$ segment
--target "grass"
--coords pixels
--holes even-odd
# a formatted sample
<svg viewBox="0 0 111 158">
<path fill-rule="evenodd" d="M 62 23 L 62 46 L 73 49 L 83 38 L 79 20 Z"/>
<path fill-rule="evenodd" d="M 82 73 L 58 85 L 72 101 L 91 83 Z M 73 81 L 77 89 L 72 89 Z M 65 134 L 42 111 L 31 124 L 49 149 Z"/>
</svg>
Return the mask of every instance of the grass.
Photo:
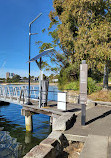
<svg viewBox="0 0 111 158">
<path fill-rule="evenodd" d="M 101 91 L 95 92 L 90 95 L 88 95 L 88 98 L 93 100 L 98 101 L 111 102 L 111 91 L 110 90 L 106 91 L 102 90 Z"/>
</svg>

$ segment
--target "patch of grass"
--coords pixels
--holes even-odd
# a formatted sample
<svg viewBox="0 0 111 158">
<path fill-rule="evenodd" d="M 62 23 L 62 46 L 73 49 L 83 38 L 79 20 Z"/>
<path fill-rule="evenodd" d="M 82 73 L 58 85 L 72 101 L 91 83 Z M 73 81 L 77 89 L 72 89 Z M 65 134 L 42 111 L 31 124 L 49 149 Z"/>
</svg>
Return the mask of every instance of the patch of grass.
<svg viewBox="0 0 111 158">
<path fill-rule="evenodd" d="M 88 98 L 93 100 L 98 101 L 111 102 L 111 91 L 107 91 L 101 90 L 102 91 L 95 92 L 88 96 Z"/>
</svg>

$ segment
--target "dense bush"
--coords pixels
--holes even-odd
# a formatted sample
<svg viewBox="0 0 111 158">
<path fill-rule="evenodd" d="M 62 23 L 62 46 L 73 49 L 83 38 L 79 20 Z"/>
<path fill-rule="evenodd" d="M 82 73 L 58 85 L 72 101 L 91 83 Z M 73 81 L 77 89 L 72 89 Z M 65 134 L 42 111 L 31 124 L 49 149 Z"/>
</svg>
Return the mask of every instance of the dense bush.
<svg viewBox="0 0 111 158">
<path fill-rule="evenodd" d="M 90 94 L 94 92 L 98 91 L 102 89 L 102 87 L 101 87 L 97 84 L 95 80 L 94 80 L 90 77 L 88 77 L 88 83 L 87 90 L 88 94 Z M 79 81 L 75 81 L 71 82 L 68 83 L 67 81 L 67 83 L 63 82 L 62 86 L 59 87 L 59 89 L 70 90 L 75 90 L 73 91 L 79 90 Z"/>
<path fill-rule="evenodd" d="M 88 77 L 88 85 L 87 90 L 88 88 L 88 94 L 92 94 L 90 93 L 95 92 L 102 89 L 102 86 L 101 88 L 98 84 L 97 86 L 95 79 L 94 81 L 91 77 Z"/>
<path fill-rule="evenodd" d="M 74 81 L 76 82 L 71 82 L 66 84 L 64 87 L 64 89 L 73 90 L 79 90 L 79 81 Z"/>
<path fill-rule="evenodd" d="M 65 85 L 70 83 L 71 86 L 71 82 L 72 83 L 78 80 L 79 74 L 79 70 L 78 70 L 76 65 L 68 65 L 70 66 L 61 69 L 60 74 L 58 78 L 58 81 L 59 85 L 58 83 L 59 89 L 64 89 L 64 87 Z"/>
</svg>

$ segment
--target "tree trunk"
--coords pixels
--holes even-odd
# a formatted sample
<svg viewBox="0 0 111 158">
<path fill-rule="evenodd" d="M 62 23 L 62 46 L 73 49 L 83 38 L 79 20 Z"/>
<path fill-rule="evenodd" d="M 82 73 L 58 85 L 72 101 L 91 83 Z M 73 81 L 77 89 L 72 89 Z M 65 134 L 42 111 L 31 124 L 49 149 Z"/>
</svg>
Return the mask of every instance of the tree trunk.
<svg viewBox="0 0 111 158">
<path fill-rule="evenodd" d="M 104 69 L 104 73 L 103 86 L 104 89 L 108 89 L 108 68 L 107 64 L 105 64 Z"/>
</svg>

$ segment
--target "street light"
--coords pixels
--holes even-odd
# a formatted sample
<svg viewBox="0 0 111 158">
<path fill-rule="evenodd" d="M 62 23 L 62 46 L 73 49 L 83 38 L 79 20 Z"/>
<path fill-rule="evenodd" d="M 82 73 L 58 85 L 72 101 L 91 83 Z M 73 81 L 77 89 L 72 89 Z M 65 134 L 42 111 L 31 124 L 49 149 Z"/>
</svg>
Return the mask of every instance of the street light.
<svg viewBox="0 0 111 158">
<path fill-rule="evenodd" d="M 31 24 L 39 18 L 42 14 L 41 12 L 33 21 L 29 23 L 29 61 L 30 59 L 30 55 L 31 41 L 31 35 L 34 35 L 38 33 L 31 33 Z M 27 104 L 29 105 L 33 104 L 30 102 L 30 61 L 29 64 L 29 81 L 28 94 L 28 100 Z"/>
</svg>

